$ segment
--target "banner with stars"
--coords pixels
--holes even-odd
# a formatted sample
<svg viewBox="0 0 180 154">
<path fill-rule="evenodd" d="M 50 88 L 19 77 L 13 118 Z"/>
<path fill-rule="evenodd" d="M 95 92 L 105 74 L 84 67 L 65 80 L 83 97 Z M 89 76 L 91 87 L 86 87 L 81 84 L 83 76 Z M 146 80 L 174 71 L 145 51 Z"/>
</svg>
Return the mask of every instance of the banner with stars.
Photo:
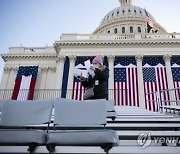
<svg viewBox="0 0 180 154">
<path fill-rule="evenodd" d="M 18 71 L 15 82 L 12 98 L 14 100 L 33 100 L 33 98 L 35 86 L 36 81 L 38 72 L 38 66 L 20 66 L 18 70 Z"/>
<path fill-rule="evenodd" d="M 180 101 L 180 56 L 173 56 L 171 59 L 171 64 L 172 74 L 173 78 L 174 88 L 176 88 L 175 92 L 175 96 L 177 101 Z"/>
<path fill-rule="evenodd" d="M 114 91 L 115 105 L 118 106 L 139 106 L 138 81 L 137 69 L 135 57 L 117 57 L 115 58 L 114 67 Z"/>
<path fill-rule="evenodd" d="M 165 64 L 163 58 L 164 57 L 144 57 L 143 60 L 143 73 L 144 87 L 145 99 L 146 105 L 146 109 L 153 111 L 157 111 L 158 110 L 157 93 L 155 92 L 159 92 L 162 90 L 168 89 L 167 77 L 166 72 Z M 168 92 L 164 92 L 166 93 L 163 93 L 163 97 L 165 100 L 169 100 L 169 96 Z M 168 105 L 168 101 L 167 103 L 166 101 L 164 105 Z"/>
</svg>

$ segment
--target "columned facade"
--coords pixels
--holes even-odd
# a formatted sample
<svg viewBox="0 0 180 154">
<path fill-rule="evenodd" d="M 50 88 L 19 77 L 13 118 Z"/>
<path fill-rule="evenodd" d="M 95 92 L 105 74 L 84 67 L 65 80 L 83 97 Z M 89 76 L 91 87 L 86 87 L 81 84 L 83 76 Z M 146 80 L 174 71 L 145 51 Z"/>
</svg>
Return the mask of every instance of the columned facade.
<svg viewBox="0 0 180 154">
<path fill-rule="evenodd" d="M 142 38 L 135 39 L 129 38 L 124 39 L 121 37 L 113 37 L 110 35 L 105 36 L 97 35 L 96 36 L 92 35 L 83 36 L 75 35 L 68 35 L 68 38 L 65 34 L 61 37 L 63 41 L 59 41 L 55 42 L 55 49 L 59 50 L 50 53 L 46 53 L 46 56 L 30 56 L 30 55 L 22 57 L 22 55 L 18 56 L 15 52 L 12 56 L 13 50 L 11 47 L 11 53 L 2 56 L 6 62 L 0 88 L 2 90 L 9 89 L 13 90 L 15 81 L 19 66 L 39 66 L 39 69 L 35 89 L 39 89 L 46 90 L 52 89 L 58 91 L 63 88 L 66 93 L 62 96 L 68 98 L 72 98 L 72 93 L 74 78 L 74 69 L 77 57 L 93 57 L 97 55 L 103 55 L 103 57 L 107 57 L 109 72 L 108 88 L 109 90 L 109 99 L 115 100 L 114 86 L 115 76 L 114 68 L 115 62 L 115 57 L 135 57 L 137 67 L 137 71 L 138 101 L 140 107 L 145 108 L 146 104 L 144 87 L 143 70 L 142 64 L 143 60 L 143 57 L 162 57 L 164 58 L 168 88 L 173 89 L 174 87 L 172 71 L 170 63 L 172 59 L 171 56 L 180 56 L 180 50 L 179 46 L 180 44 L 179 37 L 170 39 L 170 43 L 167 42 L 167 38 L 162 39 L 164 35 L 159 34 L 160 40 L 153 39 L 153 35 L 149 34 L 151 37 L 146 39 Z M 171 93 L 170 98 L 173 101 L 175 97 L 175 94 Z M 82 60 L 81 65 L 85 64 Z M 121 69 L 125 67 L 120 66 Z M 167 34 L 167 35 L 171 36 L 171 34 Z M 121 101 L 120 97 L 118 101 Z M 157 33 L 155 37 L 157 38 Z M 65 72 L 67 74 L 64 76 Z M 177 36 L 180 36 L 178 33 Z M 121 105 L 121 102 L 118 104 Z M 32 55 L 35 53 L 31 53 Z M 119 90 L 119 94 L 121 93 Z M 82 98 L 82 92 L 81 95 Z"/>
</svg>

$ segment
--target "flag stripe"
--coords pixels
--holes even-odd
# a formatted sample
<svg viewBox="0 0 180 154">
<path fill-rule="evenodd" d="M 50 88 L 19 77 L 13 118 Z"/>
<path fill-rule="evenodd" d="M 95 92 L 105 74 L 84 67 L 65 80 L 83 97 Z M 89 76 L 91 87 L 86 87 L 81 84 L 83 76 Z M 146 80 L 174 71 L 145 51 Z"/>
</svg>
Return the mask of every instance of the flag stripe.
<svg viewBox="0 0 180 154">
<path fill-rule="evenodd" d="M 123 104 L 121 105 L 127 105 L 127 97 L 126 92 L 127 86 L 125 82 L 123 82 L 122 92 L 123 100 Z"/>
<path fill-rule="evenodd" d="M 158 82 L 160 83 L 159 90 L 163 90 L 168 89 L 167 80 L 167 76 L 164 74 L 166 74 L 166 70 L 164 66 L 162 69 L 162 66 L 161 68 L 157 68 L 157 71 L 159 75 Z M 162 93 L 162 100 L 166 100 L 165 104 L 164 102 L 165 105 L 169 105 L 169 101 L 168 103 L 167 100 L 169 100 L 169 95 L 167 91 L 166 91 Z"/>
<path fill-rule="evenodd" d="M 157 82 L 157 91 L 159 93 L 161 88 L 160 83 L 161 82 Z M 157 74 L 157 81 L 160 79 L 160 76 L 158 72 L 156 72 Z M 164 102 L 160 102 L 162 103 Z M 162 105 L 164 104 L 160 104 Z M 161 97 L 161 96 L 160 95 L 160 97 Z"/>
<path fill-rule="evenodd" d="M 152 110 L 154 111 L 158 111 L 156 109 L 156 105 L 158 102 L 153 101 L 151 102 L 152 104 Z M 153 93 L 155 90 L 156 92 L 155 84 L 153 83 L 151 83 Z M 154 92 L 151 96 L 153 98 L 150 100 L 156 100 L 155 94 L 156 95 Z"/>
<path fill-rule="evenodd" d="M 131 96 L 129 92 L 130 92 L 129 87 L 130 87 L 130 83 L 128 82 L 129 80 L 126 82 L 126 90 L 127 100 L 126 105 L 129 106 L 130 106 L 130 100 L 131 102 L 130 96 Z"/>
<path fill-rule="evenodd" d="M 29 91 L 30 85 L 30 83 L 32 75 L 29 76 L 25 77 L 27 76 L 22 76 L 22 80 L 20 86 L 19 92 L 18 95 L 17 100 L 27 100 L 28 98 Z"/>
<path fill-rule="evenodd" d="M 178 89 L 176 90 L 175 91 L 176 100 L 180 100 L 180 89 Z M 180 88 L 180 82 L 178 81 L 174 81 L 174 88 Z"/>
<path fill-rule="evenodd" d="M 139 97 L 138 84 L 138 73 L 136 68 L 136 77 L 135 75 L 136 79 L 136 84 L 135 82 L 136 86 L 136 88 L 137 96 L 136 94 L 137 98 L 137 105 L 139 108 L 139 99 L 138 95 Z"/>
<path fill-rule="evenodd" d="M 145 105 L 146 109 L 148 109 L 148 105 L 147 107 L 148 101 L 147 103 L 148 97 L 147 99 L 148 95 L 145 93 Z M 148 92 L 147 93 L 149 92 L 146 90 L 146 84 L 149 82 L 144 82 L 144 92 Z"/>
<path fill-rule="evenodd" d="M 72 99 L 77 100 L 83 100 L 83 94 L 85 90 L 81 83 L 82 82 L 74 82 L 73 87 L 73 94 Z"/>
<path fill-rule="evenodd" d="M 17 100 L 18 95 L 21 83 L 22 79 L 22 77 L 18 78 L 15 82 L 14 90 L 13 93 L 12 98 L 13 100 Z"/>
<path fill-rule="evenodd" d="M 127 103 L 127 97 L 126 93 L 127 95 L 125 88 L 126 90 L 126 83 L 124 82 L 115 82 L 115 89 L 114 87 L 115 91 L 115 101 L 117 106 L 129 105 Z"/>
<path fill-rule="evenodd" d="M 29 91 L 29 95 L 28 100 L 33 100 L 35 87 L 36 81 L 34 78 L 31 78 L 30 86 Z"/>
<path fill-rule="evenodd" d="M 131 88 L 130 75 L 130 69 L 126 70 L 128 71 L 128 81 L 126 82 L 130 83 L 128 85 L 129 96 L 130 100 L 129 98 L 129 104 L 127 105 L 131 106 L 132 97 L 131 94 L 132 86 Z"/>
<path fill-rule="evenodd" d="M 128 96 L 127 89 L 127 85 L 128 84 L 124 83 L 124 90 L 123 90 L 125 97 L 125 104 L 127 107 L 128 103 Z"/>
</svg>

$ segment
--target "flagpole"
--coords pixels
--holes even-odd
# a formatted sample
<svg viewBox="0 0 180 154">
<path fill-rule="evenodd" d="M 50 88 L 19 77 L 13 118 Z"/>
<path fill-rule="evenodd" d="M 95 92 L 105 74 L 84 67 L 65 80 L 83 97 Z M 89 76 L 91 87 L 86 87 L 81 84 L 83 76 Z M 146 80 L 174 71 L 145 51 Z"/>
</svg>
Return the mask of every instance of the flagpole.
<svg viewBox="0 0 180 154">
<path fill-rule="evenodd" d="M 150 15 L 149 14 L 146 10 L 147 9 L 144 9 L 146 17 L 147 25 L 146 24 L 147 29 L 146 32 L 149 33 L 153 27 L 153 20 L 152 20 Z"/>
<path fill-rule="evenodd" d="M 145 17 L 146 23 L 145 21 L 146 25 L 145 32 L 147 35 L 147 27 L 148 29 L 147 25 L 148 23 L 146 17 L 146 11 L 145 10 L 147 9 L 144 8 L 145 13 Z"/>
</svg>

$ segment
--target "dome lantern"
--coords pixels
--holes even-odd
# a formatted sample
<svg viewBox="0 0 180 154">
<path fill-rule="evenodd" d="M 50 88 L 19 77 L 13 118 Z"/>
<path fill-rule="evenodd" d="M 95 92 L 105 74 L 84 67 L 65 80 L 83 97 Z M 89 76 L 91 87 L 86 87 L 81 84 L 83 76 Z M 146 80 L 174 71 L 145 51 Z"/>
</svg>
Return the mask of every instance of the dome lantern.
<svg viewBox="0 0 180 154">
<path fill-rule="evenodd" d="M 123 5 L 132 5 L 132 0 L 119 0 L 122 6 Z"/>
</svg>

